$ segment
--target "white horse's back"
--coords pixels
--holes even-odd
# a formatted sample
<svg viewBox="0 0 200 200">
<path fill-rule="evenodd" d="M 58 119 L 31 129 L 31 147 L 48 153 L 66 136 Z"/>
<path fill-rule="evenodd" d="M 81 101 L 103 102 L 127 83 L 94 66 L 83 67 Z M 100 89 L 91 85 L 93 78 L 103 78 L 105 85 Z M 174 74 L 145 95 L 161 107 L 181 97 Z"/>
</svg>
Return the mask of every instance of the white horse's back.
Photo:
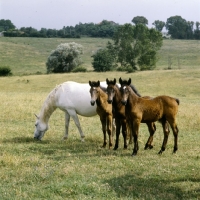
<svg viewBox="0 0 200 200">
<path fill-rule="evenodd" d="M 77 114 L 82 116 L 89 117 L 96 115 L 96 106 L 91 106 L 90 101 L 91 98 L 89 93 L 90 87 L 88 83 L 79 83 L 71 81 L 67 81 L 69 82 L 64 82 L 64 83 L 58 86 L 58 89 L 56 93 L 57 100 L 56 102 L 56 106 L 62 110 L 68 110 L 66 111 L 70 112 L 70 110 L 75 110 Z M 104 87 L 106 87 L 106 82 L 102 82 L 101 85 Z"/>
</svg>

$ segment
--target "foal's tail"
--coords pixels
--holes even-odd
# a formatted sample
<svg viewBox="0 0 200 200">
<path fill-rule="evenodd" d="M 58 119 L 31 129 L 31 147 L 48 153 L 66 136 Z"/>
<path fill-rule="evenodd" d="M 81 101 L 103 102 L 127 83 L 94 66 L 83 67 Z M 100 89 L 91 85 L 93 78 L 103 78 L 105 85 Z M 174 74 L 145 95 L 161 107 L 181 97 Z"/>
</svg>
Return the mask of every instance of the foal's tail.
<svg viewBox="0 0 200 200">
<path fill-rule="evenodd" d="M 178 105 L 180 105 L 180 100 L 176 98 L 175 99 Z"/>
</svg>

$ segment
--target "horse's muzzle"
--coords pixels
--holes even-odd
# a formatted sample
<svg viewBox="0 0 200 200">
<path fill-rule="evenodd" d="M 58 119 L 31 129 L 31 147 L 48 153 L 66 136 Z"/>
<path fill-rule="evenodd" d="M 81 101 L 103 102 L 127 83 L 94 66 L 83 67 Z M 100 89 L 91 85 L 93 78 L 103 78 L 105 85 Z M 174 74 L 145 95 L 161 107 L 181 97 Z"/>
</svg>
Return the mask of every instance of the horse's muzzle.
<svg viewBox="0 0 200 200">
<path fill-rule="evenodd" d="M 107 101 L 110 105 L 112 102 L 112 100 L 107 100 Z"/>
<path fill-rule="evenodd" d="M 95 101 L 90 101 L 91 105 L 94 106 L 95 105 Z"/>
<path fill-rule="evenodd" d="M 128 101 L 123 101 L 122 99 L 121 103 L 125 106 L 127 102 Z"/>
</svg>

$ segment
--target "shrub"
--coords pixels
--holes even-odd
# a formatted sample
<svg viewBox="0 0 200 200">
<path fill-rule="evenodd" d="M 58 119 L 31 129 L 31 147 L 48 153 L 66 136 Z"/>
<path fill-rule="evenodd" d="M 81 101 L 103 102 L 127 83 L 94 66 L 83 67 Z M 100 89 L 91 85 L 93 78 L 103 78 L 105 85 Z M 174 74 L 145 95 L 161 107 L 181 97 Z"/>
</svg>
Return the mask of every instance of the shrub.
<svg viewBox="0 0 200 200">
<path fill-rule="evenodd" d="M 0 67 L 0 76 L 7 76 L 12 75 L 10 67 L 4 66 L 6 67 Z"/>
<path fill-rule="evenodd" d="M 101 49 L 97 51 L 92 57 L 93 57 L 93 61 L 92 64 L 95 71 L 101 72 L 110 71 L 115 68 L 114 63 L 114 58 L 110 51 L 107 49 Z"/>
<path fill-rule="evenodd" d="M 53 50 L 49 56 L 46 63 L 47 71 L 47 73 L 61 73 L 68 72 L 72 71 L 75 67 L 79 66 L 82 62 L 81 61 L 80 55 L 82 54 L 83 49 L 82 45 L 81 45 L 74 42 L 70 43 L 63 43 L 57 46 L 56 50 Z"/>
<path fill-rule="evenodd" d="M 76 73 L 77 72 L 86 72 L 88 70 L 86 68 L 79 66 L 81 67 L 77 67 L 72 70 L 72 72 Z"/>
</svg>

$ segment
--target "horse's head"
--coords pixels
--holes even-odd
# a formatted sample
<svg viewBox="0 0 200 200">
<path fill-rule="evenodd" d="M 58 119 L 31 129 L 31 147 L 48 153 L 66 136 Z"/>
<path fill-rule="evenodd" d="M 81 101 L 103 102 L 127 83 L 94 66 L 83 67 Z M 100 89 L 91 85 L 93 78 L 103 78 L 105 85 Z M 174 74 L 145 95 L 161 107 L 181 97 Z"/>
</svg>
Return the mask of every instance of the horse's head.
<svg viewBox="0 0 200 200">
<path fill-rule="evenodd" d="M 131 88 L 129 87 L 131 83 L 131 79 L 129 78 L 128 82 L 127 80 L 122 80 L 120 76 L 119 82 L 121 86 L 120 89 L 120 91 L 122 96 L 121 103 L 124 105 L 126 105 L 130 92 Z"/>
<path fill-rule="evenodd" d="M 107 86 L 107 90 L 108 100 L 107 100 L 110 105 L 113 101 L 113 99 L 115 95 L 116 91 L 115 90 L 116 80 L 114 77 L 114 80 L 110 80 L 106 79 Z"/>
<path fill-rule="evenodd" d="M 44 135 L 44 134 L 48 129 L 48 124 L 45 123 L 41 121 L 40 117 L 39 117 L 36 115 L 35 115 L 37 119 L 35 125 L 34 138 L 40 140 L 41 140 Z"/>
<path fill-rule="evenodd" d="M 100 81 L 94 82 L 96 81 L 89 81 L 89 84 L 91 88 L 90 89 L 91 101 L 90 102 L 92 106 L 94 106 L 97 99 L 99 97 Z"/>
</svg>

